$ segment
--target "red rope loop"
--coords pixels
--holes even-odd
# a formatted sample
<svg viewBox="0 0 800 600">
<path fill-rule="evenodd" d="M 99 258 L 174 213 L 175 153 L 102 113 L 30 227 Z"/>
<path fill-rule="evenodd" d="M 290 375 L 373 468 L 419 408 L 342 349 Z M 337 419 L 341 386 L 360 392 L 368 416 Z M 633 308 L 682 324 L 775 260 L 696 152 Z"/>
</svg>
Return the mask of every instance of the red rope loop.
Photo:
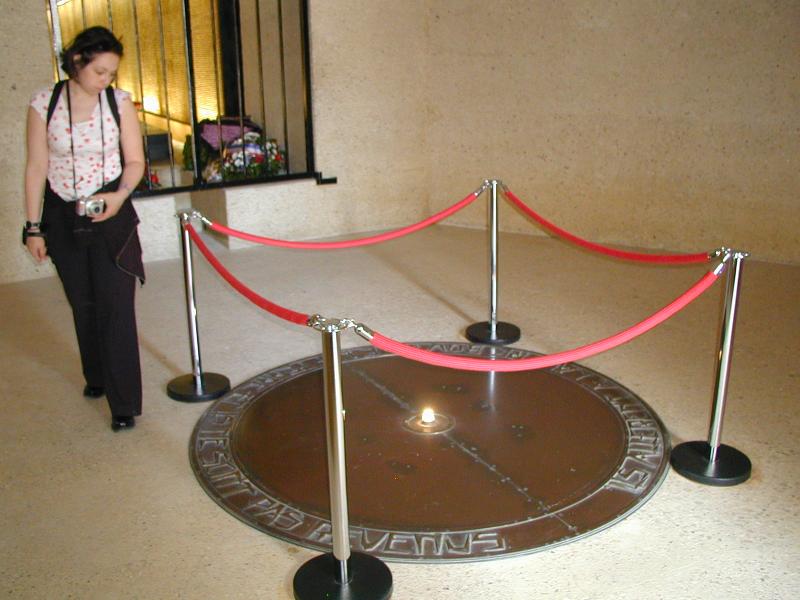
<svg viewBox="0 0 800 600">
<path fill-rule="evenodd" d="M 576 361 L 601 353 L 628 342 L 655 327 L 681 310 L 707 290 L 718 279 L 718 273 L 711 271 L 706 274 L 684 293 L 668 305 L 637 324 L 610 337 L 570 350 L 554 354 L 514 360 L 494 360 L 455 356 L 438 353 L 408 345 L 387 337 L 377 332 L 373 332 L 371 342 L 377 348 L 406 358 L 431 365 L 473 371 L 489 371 L 508 372 L 541 369 Z"/>
<path fill-rule="evenodd" d="M 302 242 L 277 239 L 259 236 L 240 231 L 215 223 L 207 222 L 208 226 L 214 231 L 256 243 L 273 246 L 296 249 L 319 250 L 328 250 L 350 248 L 374 244 L 387 241 L 413 233 L 440 221 L 463 209 L 477 198 L 483 190 L 482 187 L 480 191 L 473 192 L 457 203 L 446 209 L 420 222 L 400 229 L 376 235 L 358 239 L 327 242 Z"/>
<path fill-rule="evenodd" d="M 286 308 L 271 302 L 256 293 L 233 276 L 214 255 L 197 233 L 191 224 L 187 223 L 185 228 L 198 249 L 213 267 L 230 285 L 254 304 L 276 316 L 293 323 L 306 326 L 310 316 Z"/>
<path fill-rule="evenodd" d="M 671 255 L 645 254 L 614 249 L 592 242 L 588 241 L 568 232 L 549 221 L 534 211 L 508 189 L 504 187 L 504 192 L 508 199 L 522 211 L 542 226 L 553 233 L 575 244 L 596 252 L 622 259 L 636 261 L 669 264 L 681 264 L 700 263 L 709 261 L 711 257 L 706 253 Z"/>
</svg>

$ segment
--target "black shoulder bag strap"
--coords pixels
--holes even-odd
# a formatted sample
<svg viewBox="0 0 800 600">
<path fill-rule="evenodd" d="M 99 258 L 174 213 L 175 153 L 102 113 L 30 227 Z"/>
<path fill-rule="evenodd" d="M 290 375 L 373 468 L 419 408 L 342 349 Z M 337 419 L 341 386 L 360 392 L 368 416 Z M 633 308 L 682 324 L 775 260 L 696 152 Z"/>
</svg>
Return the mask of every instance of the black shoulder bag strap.
<svg viewBox="0 0 800 600">
<path fill-rule="evenodd" d="M 50 100 L 47 113 L 47 118 L 46 122 L 48 125 L 56 108 L 60 94 L 67 80 L 61 80 L 55 84 Z M 113 116 L 118 127 L 120 127 L 120 116 L 114 92 L 114 88 L 109 86 L 106 90 L 106 94 L 108 103 Z"/>
<path fill-rule="evenodd" d="M 46 130 L 49 125 L 53 114 L 56 108 L 61 92 L 67 80 L 59 80 L 54 86 L 53 92 L 49 101 L 46 119 Z M 23 227 L 22 242 L 24 246 L 29 233 L 26 228 Z M 45 225 L 40 225 L 40 231 L 43 233 L 33 234 L 44 237 L 44 229 L 41 228 Z M 45 184 L 49 187 L 49 182 Z"/>
<path fill-rule="evenodd" d="M 59 80 L 54 86 L 48 107 L 46 124 L 48 125 L 56 108 L 62 89 L 68 80 Z M 118 128 L 120 127 L 120 115 L 114 92 L 114 88 L 110 86 L 106 89 L 107 102 Z"/>
<path fill-rule="evenodd" d="M 113 87 L 110 86 L 105 89 L 108 104 L 111 112 L 120 132 L 120 159 L 121 167 L 124 168 L 124 157 L 121 144 L 121 122 L 118 105 L 117 104 Z M 68 80 L 60 80 L 55 85 L 49 102 L 47 115 L 46 126 L 48 126 L 55 111 L 61 93 Z"/>
<path fill-rule="evenodd" d="M 48 125 L 56 108 L 61 92 L 64 86 L 67 82 L 67 80 L 59 80 L 55 85 L 50 100 L 47 114 L 46 125 Z"/>
<path fill-rule="evenodd" d="M 121 144 L 121 121 L 118 106 L 117 104 L 113 87 L 110 86 L 106 88 L 107 101 L 120 133 L 120 160 L 121 168 L 124 168 L 124 156 Z"/>
<path fill-rule="evenodd" d="M 108 102 L 110 109 L 117 125 L 120 126 L 120 117 L 118 108 L 113 87 L 110 86 L 106 88 L 107 103 Z"/>
</svg>

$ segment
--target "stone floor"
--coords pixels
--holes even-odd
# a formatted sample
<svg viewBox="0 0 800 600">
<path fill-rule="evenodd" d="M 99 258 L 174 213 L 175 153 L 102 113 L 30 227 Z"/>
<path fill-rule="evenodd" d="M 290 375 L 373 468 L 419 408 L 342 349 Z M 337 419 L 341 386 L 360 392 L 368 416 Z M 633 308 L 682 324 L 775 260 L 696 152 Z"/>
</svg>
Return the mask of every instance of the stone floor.
<svg viewBox="0 0 800 600">
<path fill-rule="evenodd" d="M 112 433 L 106 401 L 84 399 L 71 316 L 56 278 L 0 286 L 3 407 L 0 423 L 0 594 L 15 598 L 263 598 L 292 599 L 292 575 L 314 553 L 266 536 L 222 511 L 196 483 L 186 455 L 193 426 L 208 405 L 170 401 L 164 391 L 168 380 L 191 371 L 181 265 L 177 260 L 148 263 L 148 283 L 137 293 L 145 408 L 133 432 Z M 437 565 L 391 563 L 396 600 L 540 599 L 755 599 L 796 598 L 800 586 L 800 470 L 799 456 L 800 401 L 800 267 L 758 262 L 756 256 L 745 265 L 723 441 L 745 452 L 754 463 L 753 476 L 746 484 L 729 488 L 704 487 L 671 472 L 655 496 L 627 519 L 586 539 L 531 555 L 489 562 Z M 265 297 L 298 311 L 356 319 L 393 338 L 417 341 L 459 340 L 467 324 L 488 318 L 486 240 L 483 231 L 436 227 L 381 246 L 316 254 L 257 247 L 233 251 L 211 244 L 234 273 Z M 520 347 L 548 354 L 608 336 L 657 310 L 696 281 L 706 267 L 654 267 L 608 260 L 542 237 L 508 235 L 501 238 L 499 317 L 522 328 Z M 582 362 L 637 392 L 656 410 L 677 443 L 706 437 L 712 393 L 722 285 L 718 285 L 664 325 L 620 348 Z M 277 365 L 321 352 L 318 333 L 271 317 L 236 294 L 197 256 L 195 260 L 203 368 L 228 375 L 234 385 Z M 363 339 L 346 332 L 343 346 L 364 345 Z"/>
</svg>

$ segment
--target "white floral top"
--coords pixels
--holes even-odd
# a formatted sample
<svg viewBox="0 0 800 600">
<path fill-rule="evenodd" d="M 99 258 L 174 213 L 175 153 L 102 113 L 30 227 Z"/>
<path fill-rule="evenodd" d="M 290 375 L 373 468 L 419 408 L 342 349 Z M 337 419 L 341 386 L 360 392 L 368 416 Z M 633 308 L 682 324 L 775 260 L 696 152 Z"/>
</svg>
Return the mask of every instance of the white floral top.
<svg viewBox="0 0 800 600">
<path fill-rule="evenodd" d="M 90 196 L 105 184 L 116 179 L 121 173 L 119 130 L 108 103 L 105 92 L 101 94 L 101 104 L 97 105 L 89 120 L 73 124 L 72 141 L 75 157 L 75 184 L 73 189 L 73 176 L 69 118 L 65 89 L 61 94 L 48 127 L 47 136 L 49 151 L 48 173 L 47 177 L 54 192 L 67 201 L 74 200 L 76 191 L 78 197 Z M 48 108 L 54 85 L 33 94 L 30 104 L 46 123 Z M 130 99 L 130 93 L 115 88 L 115 97 L 120 111 L 123 99 Z M 101 125 L 105 148 L 101 149 Z M 101 170 L 105 163 L 104 176 Z"/>
</svg>

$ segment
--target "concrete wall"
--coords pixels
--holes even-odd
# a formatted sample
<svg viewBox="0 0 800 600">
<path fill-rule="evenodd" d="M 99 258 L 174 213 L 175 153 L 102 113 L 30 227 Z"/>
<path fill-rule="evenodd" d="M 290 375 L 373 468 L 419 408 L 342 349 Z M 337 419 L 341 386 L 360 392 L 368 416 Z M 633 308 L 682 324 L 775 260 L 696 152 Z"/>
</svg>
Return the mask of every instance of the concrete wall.
<svg viewBox="0 0 800 600">
<path fill-rule="evenodd" d="M 611 243 L 675 250 L 706 250 L 725 243 L 745 248 L 761 259 L 800 262 L 798 195 L 800 188 L 800 81 L 800 2 L 735 1 L 551 1 L 406 0 L 310 0 L 316 167 L 340 180 L 336 186 L 318 186 L 308 181 L 230 189 L 223 194 L 228 225 L 277 236 L 307 239 L 403 225 L 459 200 L 486 178 L 499 178 L 550 219 L 587 238 Z M 24 114 L 29 94 L 50 79 L 47 29 L 42 3 L 1 0 L 0 44 L 6 57 L 0 66 L 0 133 L 3 145 L 0 169 L 0 283 L 52 274 L 51 266 L 35 267 L 19 247 L 19 227 L 23 220 Z M 190 202 L 187 196 L 138 200 L 146 261 L 178 255 L 173 210 Z M 484 209 L 477 205 L 449 222 L 482 227 Z M 509 209 L 503 209 L 504 229 L 536 232 Z"/>
<path fill-rule="evenodd" d="M 502 179 L 534 208 L 571 231 L 593 240 L 671 250 L 700 251 L 726 244 L 750 250 L 758 259 L 800 261 L 800 134 L 800 3 L 745 0 L 509 1 L 462 0 L 430 4 L 428 11 L 428 148 L 434 166 L 432 208 L 439 208 L 483 177 Z M 525 232 L 533 229 L 509 208 L 501 215 L 506 228 Z M 478 207 L 452 222 L 481 226 L 486 219 Z"/>
<path fill-rule="evenodd" d="M 47 82 L 52 73 L 49 51 L 47 24 L 44 18 L 44 3 L 19 3 L 12 0 L 0 0 L 0 51 L 4 57 L 0 64 L 0 146 L 4 149 L 0 154 L 0 259 L 0 283 L 52 274 L 50 265 L 36 268 L 23 250 L 20 241 L 20 231 L 25 220 L 24 203 L 24 175 L 26 106 L 35 89 Z M 42 40 L 39 44 L 32 43 L 32 40 Z"/>
</svg>

